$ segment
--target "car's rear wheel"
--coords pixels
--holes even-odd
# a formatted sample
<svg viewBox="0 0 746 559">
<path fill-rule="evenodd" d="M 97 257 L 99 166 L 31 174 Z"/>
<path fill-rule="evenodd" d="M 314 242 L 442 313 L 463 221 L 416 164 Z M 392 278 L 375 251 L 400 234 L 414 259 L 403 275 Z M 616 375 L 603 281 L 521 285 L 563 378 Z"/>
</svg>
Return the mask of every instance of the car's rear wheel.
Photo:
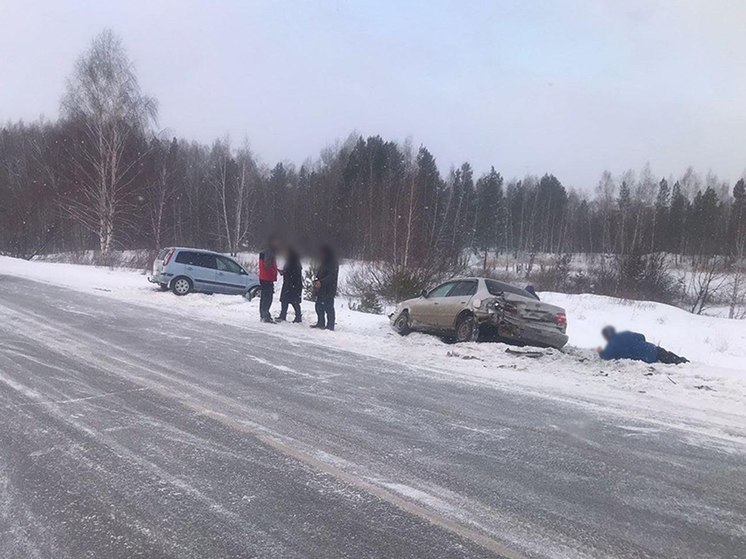
<svg viewBox="0 0 746 559">
<path fill-rule="evenodd" d="M 171 289 L 174 294 L 178 296 L 182 296 L 186 295 L 191 292 L 193 287 L 191 280 L 185 277 L 176 277 L 171 283 Z"/>
<path fill-rule="evenodd" d="M 475 317 L 470 314 L 462 314 L 457 320 L 455 328 L 455 342 L 463 342 L 476 341 L 478 334 L 478 323 Z"/>
<path fill-rule="evenodd" d="M 397 318 L 394 323 L 394 328 L 400 335 L 404 336 L 408 335 L 411 331 L 411 324 L 409 315 L 408 311 L 403 311 Z"/>
</svg>

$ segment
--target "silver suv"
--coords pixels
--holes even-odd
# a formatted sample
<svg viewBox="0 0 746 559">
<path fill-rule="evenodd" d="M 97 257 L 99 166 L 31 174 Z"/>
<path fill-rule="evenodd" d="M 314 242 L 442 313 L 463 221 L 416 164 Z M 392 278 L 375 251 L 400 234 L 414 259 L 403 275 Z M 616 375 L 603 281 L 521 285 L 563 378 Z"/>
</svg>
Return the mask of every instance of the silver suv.
<svg viewBox="0 0 746 559">
<path fill-rule="evenodd" d="M 260 284 L 256 275 L 247 271 L 233 259 L 211 251 L 189 248 L 164 248 L 158 255 L 153 264 L 152 274 L 148 279 L 151 283 L 158 284 L 163 291 L 170 289 L 176 295 L 183 296 L 193 291 L 211 293 L 238 294 L 252 298 L 258 293 Z"/>
</svg>

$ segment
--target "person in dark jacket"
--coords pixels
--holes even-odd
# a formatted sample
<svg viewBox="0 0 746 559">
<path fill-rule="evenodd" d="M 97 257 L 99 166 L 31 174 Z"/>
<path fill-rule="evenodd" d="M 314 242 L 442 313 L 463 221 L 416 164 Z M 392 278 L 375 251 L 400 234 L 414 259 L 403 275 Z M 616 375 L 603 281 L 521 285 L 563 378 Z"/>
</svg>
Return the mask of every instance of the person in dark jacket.
<svg viewBox="0 0 746 559">
<path fill-rule="evenodd" d="M 303 285 L 302 280 L 302 267 L 298 253 L 291 247 L 287 247 L 285 255 L 285 263 L 281 273 L 283 277 L 283 283 L 280 297 L 281 311 L 276 320 L 283 321 L 287 319 L 288 306 L 292 305 L 295 314 L 294 323 L 298 323 L 302 322 L 301 308 L 300 305 Z"/>
<path fill-rule="evenodd" d="M 316 297 L 316 302 L 315 307 L 317 315 L 317 323 L 311 326 L 314 328 L 333 330 L 335 329 L 335 318 L 334 299 L 337 293 L 337 289 L 339 266 L 332 249 L 328 244 L 323 244 L 320 250 L 320 264 L 314 282 L 314 289 Z"/>
<path fill-rule="evenodd" d="M 540 299 L 533 285 L 530 284 L 525 287 L 525 291 L 532 295 L 536 300 L 540 300 Z"/>
<path fill-rule="evenodd" d="M 266 248 L 259 254 L 259 270 L 260 292 L 261 296 L 260 303 L 260 318 L 262 322 L 270 323 L 274 322 L 270 313 L 270 308 L 272 304 L 274 292 L 274 284 L 277 280 L 278 271 L 277 264 L 277 252 L 279 248 L 279 240 L 274 236 L 270 236 L 268 240 Z"/>
<path fill-rule="evenodd" d="M 604 360 L 628 359 L 642 361 L 647 363 L 680 364 L 690 362 L 685 358 L 679 356 L 652 343 L 646 341 L 645 336 L 639 333 L 628 331 L 617 333 L 613 326 L 606 326 L 601 332 L 607 343 L 606 348 L 598 350 L 599 356 Z"/>
</svg>

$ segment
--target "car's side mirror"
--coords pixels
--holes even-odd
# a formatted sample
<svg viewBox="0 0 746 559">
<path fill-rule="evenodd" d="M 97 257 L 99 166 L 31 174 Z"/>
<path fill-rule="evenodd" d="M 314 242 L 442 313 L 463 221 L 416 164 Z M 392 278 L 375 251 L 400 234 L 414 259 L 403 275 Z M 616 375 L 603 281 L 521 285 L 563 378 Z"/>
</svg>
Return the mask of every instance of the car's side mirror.
<svg viewBox="0 0 746 559">
<path fill-rule="evenodd" d="M 420 297 L 425 298 L 427 298 L 428 293 L 424 288 L 420 293 Z"/>
</svg>

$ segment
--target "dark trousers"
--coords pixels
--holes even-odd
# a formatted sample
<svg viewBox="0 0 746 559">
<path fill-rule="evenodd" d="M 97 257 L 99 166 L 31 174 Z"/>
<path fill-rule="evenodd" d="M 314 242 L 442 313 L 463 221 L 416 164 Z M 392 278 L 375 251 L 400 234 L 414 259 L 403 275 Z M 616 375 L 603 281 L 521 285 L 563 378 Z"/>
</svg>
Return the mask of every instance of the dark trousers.
<svg viewBox="0 0 746 559">
<path fill-rule="evenodd" d="M 274 288 L 274 282 L 268 281 L 260 281 L 261 290 L 260 293 L 260 318 L 264 319 L 269 318 L 271 319 L 270 308 L 273 302 Z"/>
<path fill-rule="evenodd" d="M 329 329 L 334 329 L 335 325 L 334 297 L 325 296 L 325 297 L 318 296 L 315 304 L 315 308 L 317 315 L 317 323 L 319 327 L 325 327 Z"/>
<path fill-rule="evenodd" d="M 281 302 L 281 311 L 279 317 L 282 320 L 286 320 L 287 316 L 288 306 L 292 305 L 295 315 L 295 320 L 300 322 L 301 316 L 301 308 L 299 303 L 295 302 L 290 303 L 286 302 Z"/>
<path fill-rule="evenodd" d="M 657 351 L 657 362 L 665 364 L 680 364 L 687 363 L 690 361 L 683 357 L 677 355 L 658 346 Z"/>
</svg>

